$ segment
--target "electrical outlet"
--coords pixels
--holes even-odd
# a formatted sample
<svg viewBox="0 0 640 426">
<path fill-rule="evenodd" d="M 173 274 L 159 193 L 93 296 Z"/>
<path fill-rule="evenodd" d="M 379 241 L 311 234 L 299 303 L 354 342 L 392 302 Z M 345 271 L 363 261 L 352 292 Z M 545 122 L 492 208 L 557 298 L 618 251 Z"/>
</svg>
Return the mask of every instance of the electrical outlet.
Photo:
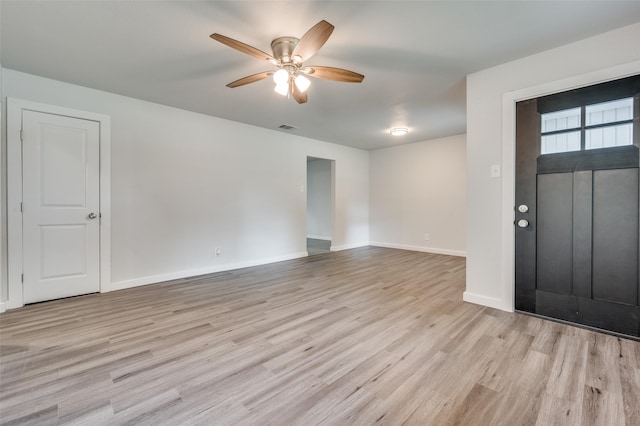
<svg viewBox="0 0 640 426">
<path fill-rule="evenodd" d="M 424 239 L 425 241 L 429 241 L 430 239 L 430 235 L 427 233 L 424 234 Z"/>
</svg>

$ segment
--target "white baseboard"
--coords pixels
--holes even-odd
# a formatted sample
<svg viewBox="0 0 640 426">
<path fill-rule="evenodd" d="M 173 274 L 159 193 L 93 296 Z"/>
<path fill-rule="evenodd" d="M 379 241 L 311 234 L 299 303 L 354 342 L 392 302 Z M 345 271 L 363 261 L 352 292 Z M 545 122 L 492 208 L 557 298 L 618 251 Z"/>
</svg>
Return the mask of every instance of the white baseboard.
<svg viewBox="0 0 640 426">
<path fill-rule="evenodd" d="M 305 237 L 311 239 L 315 239 L 322 240 L 331 241 L 332 238 L 329 236 L 310 235 L 309 235 L 308 235 Z"/>
<path fill-rule="evenodd" d="M 360 243 L 349 244 L 341 245 L 332 245 L 330 249 L 330 251 L 334 252 L 339 251 L 368 246 L 370 244 L 367 242 L 362 242 Z"/>
<path fill-rule="evenodd" d="M 111 291 L 119 290 L 168 281 L 219 272 L 273 263 L 283 261 L 295 259 L 308 256 L 306 251 L 288 255 L 259 259 L 250 261 L 219 265 L 202 268 L 174 272 L 114 282 L 110 286 Z"/>
<path fill-rule="evenodd" d="M 0 303 L 0 313 L 2 313 L 6 311 L 6 307 L 4 302 L 2 303 Z"/>
<path fill-rule="evenodd" d="M 505 306 L 502 299 L 484 296 L 475 294 L 465 291 L 463 294 L 463 301 L 471 303 L 489 307 L 508 312 L 513 312 L 513 308 Z"/>
<path fill-rule="evenodd" d="M 445 249 L 430 247 L 415 246 L 399 244 L 376 242 L 371 242 L 369 245 L 379 247 L 390 248 L 406 250 L 423 252 L 430 253 L 448 255 L 462 257 L 466 257 L 466 252 L 464 251 Z"/>
</svg>

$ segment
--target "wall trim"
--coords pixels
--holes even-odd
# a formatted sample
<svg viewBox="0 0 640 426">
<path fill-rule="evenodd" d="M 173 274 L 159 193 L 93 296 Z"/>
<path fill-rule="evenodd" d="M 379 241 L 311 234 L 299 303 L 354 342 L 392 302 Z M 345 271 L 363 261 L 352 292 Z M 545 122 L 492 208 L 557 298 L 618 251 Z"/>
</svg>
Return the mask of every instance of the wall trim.
<svg viewBox="0 0 640 426">
<path fill-rule="evenodd" d="M 515 216 L 514 208 L 515 204 L 515 108 L 516 102 L 555 93 L 596 84 L 633 75 L 640 72 L 640 60 L 599 70 L 527 88 L 509 92 L 503 93 L 502 168 L 503 173 L 502 184 L 502 203 L 501 282 L 502 294 L 498 309 L 502 309 L 511 312 L 515 309 L 515 229 L 513 223 Z M 471 295 L 480 304 L 492 306 L 481 301 L 491 302 L 492 298 L 488 298 L 478 295 Z M 468 300 L 474 304 L 473 300 Z"/>
<path fill-rule="evenodd" d="M 0 303 L 0 313 L 4 313 L 6 310 L 6 304 L 4 303 Z"/>
<path fill-rule="evenodd" d="M 472 293 L 465 291 L 463 294 L 463 301 L 475 304 L 486 306 L 492 308 L 509 312 L 513 312 L 514 311 L 512 307 L 507 306 L 501 298 L 497 298 L 489 297 Z"/>
<path fill-rule="evenodd" d="M 18 99 L 12 98 L 7 98 L 7 191 L 8 249 L 7 253 L 8 261 L 7 275 L 8 289 L 6 304 L 6 309 L 18 308 L 24 305 L 23 292 L 23 285 L 21 281 L 22 267 L 22 215 L 20 211 L 20 205 L 22 201 L 22 153 L 20 137 L 20 132 L 22 125 L 22 110 L 28 110 L 79 118 L 98 122 L 100 126 L 100 208 L 101 217 L 100 238 L 100 292 L 110 291 L 111 277 L 111 151 L 110 117 L 106 115 Z"/>
<path fill-rule="evenodd" d="M 119 290 L 158 283 L 208 274 L 262 265 L 291 260 L 309 256 L 306 251 L 304 252 L 299 252 L 286 255 L 241 262 L 218 265 L 201 268 L 173 272 L 120 281 L 111 283 L 111 291 Z"/>
<path fill-rule="evenodd" d="M 438 248 L 407 245 L 390 243 L 375 242 L 371 242 L 370 245 L 372 246 L 406 250 L 438 254 L 454 256 L 462 257 L 466 257 L 466 252 L 464 251 Z"/>
<path fill-rule="evenodd" d="M 333 245 L 330 247 L 330 251 L 339 251 L 357 248 L 369 246 L 369 242 L 361 242 L 359 243 L 348 244 L 342 245 Z"/>
</svg>

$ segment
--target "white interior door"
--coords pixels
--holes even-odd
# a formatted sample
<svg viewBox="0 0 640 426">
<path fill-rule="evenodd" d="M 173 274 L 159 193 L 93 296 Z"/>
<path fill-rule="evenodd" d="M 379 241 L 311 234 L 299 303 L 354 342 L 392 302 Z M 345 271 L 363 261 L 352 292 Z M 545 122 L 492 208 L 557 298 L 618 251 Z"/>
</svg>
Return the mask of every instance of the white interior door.
<svg viewBox="0 0 640 426">
<path fill-rule="evenodd" d="M 23 278 L 24 303 L 30 303 L 96 292 L 100 291 L 100 168 L 100 124 L 94 121 L 40 112 L 24 110 L 22 114 L 23 202 Z"/>
</svg>

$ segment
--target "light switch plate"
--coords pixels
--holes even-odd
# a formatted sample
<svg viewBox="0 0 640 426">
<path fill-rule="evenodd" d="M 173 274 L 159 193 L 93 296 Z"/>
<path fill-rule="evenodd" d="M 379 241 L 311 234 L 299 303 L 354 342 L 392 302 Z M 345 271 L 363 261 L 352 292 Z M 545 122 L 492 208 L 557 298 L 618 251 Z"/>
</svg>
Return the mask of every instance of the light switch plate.
<svg viewBox="0 0 640 426">
<path fill-rule="evenodd" d="M 501 170 L 500 165 L 491 165 L 491 170 L 490 174 L 492 178 L 499 178 L 501 175 Z"/>
</svg>

